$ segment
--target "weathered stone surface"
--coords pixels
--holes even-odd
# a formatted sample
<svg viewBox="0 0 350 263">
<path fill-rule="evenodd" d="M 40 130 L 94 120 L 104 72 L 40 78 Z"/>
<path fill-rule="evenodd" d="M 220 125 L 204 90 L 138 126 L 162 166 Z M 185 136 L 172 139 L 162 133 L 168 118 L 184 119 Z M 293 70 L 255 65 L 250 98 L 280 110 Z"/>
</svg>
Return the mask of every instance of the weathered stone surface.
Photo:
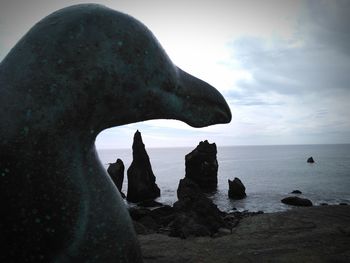
<svg viewBox="0 0 350 263">
<path fill-rule="evenodd" d="M 207 140 L 200 142 L 198 146 L 191 152 L 185 156 L 186 173 L 185 177 L 190 179 L 197 183 L 200 188 L 204 191 L 212 191 L 216 190 L 217 186 L 217 178 L 218 164 L 216 156 L 217 154 L 217 148 L 215 143 L 210 144 Z"/>
<path fill-rule="evenodd" d="M 239 221 L 245 218 L 263 213 L 264 212 L 248 212 L 248 211 L 228 213 L 220 211 L 202 192 L 198 186 L 189 179 L 183 179 L 184 181 L 181 180 L 178 193 L 179 201 L 175 203 L 173 207 L 166 205 L 158 208 L 152 209 L 136 206 L 129 209 L 129 213 L 134 223 L 135 231 L 140 234 L 163 233 L 175 237 L 186 238 L 190 236 L 210 236 L 217 237 L 231 233 L 232 229 L 238 225 Z"/>
<path fill-rule="evenodd" d="M 143 207 L 159 207 L 163 206 L 163 204 L 154 200 L 147 200 L 137 203 L 138 206 Z"/>
<path fill-rule="evenodd" d="M 171 227 L 171 231 L 170 235 L 185 238 L 189 236 L 203 236 L 212 235 L 217 232 L 220 227 L 225 226 L 225 222 L 221 216 L 221 212 L 213 202 L 203 194 L 199 186 L 189 178 L 185 178 L 181 180 L 177 191 L 178 201 L 173 205 L 176 212 L 176 217 Z"/>
<path fill-rule="evenodd" d="M 121 194 L 122 197 L 125 198 L 125 196 L 123 192 L 122 191 L 122 186 L 124 177 L 124 173 L 125 167 L 122 160 L 120 159 L 116 159 L 118 160 L 114 163 L 110 163 L 108 169 L 107 167 L 107 171 L 111 178 L 114 183 L 118 189 Z"/>
<path fill-rule="evenodd" d="M 314 157 L 310 157 L 307 159 L 307 163 L 315 163 L 314 159 L 312 158 Z"/>
<path fill-rule="evenodd" d="M 156 179 L 153 173 L 149 157 L 146 151 L 145 146 L 142 141 L 141 133 L 138 131 L 135 132 L 134 139 L 132 148 L 133 150 L 133 160 L 127 172 L 128 179 L 128 183 L 127 200 L 131 202 L 138 202 L 151 199 L 154 199 L 160 196 L 160 190 L 155 182 Z"/>
<path fill-rule="evenodd" d="M 235 177 L 233 181 L 229 180 L 228 181 L 229 187 L 228 194 L 229 198 L 236 199 L 242 199 L 246 197 L 245 189 L 246 189 L 245 187 L 239 178 Z"/>
<path fill-rule="evenodd" d="M 313 206 L 312 202 L 308 199 L 294 196 L 292 197 L 287 197 L 281 200 L 282 203 L 295 206 Z"/>
</svg>

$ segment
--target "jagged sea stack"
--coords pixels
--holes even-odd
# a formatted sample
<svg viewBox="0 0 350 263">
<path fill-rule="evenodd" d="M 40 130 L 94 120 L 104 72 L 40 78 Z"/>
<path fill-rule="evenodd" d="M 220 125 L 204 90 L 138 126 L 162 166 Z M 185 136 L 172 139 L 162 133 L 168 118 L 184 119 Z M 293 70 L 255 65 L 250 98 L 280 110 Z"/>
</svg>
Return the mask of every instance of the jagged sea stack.
<svg viewBox="0 0 350 263">
<path fill-rule="evenodd" d="M 208 192 L 216 190 L 217 186 L 217 178 L 218 164 L 216 156 L 217 154 L 217 148 L 215 143 L 210 144 L 207 140 L 200 142 L 198 146 L 190 153 L 185 156 L 186 173 L 185 177 L 190 179 L 197 183 L 202 190 Z"/>
<path fill-rule="evenodd" d="M 122 192 L 122 183 L 123 185 L 125 167 L 123 161 L 120 159 L 116 159 L 118 160 L 114 163 L 110 163 L 108 168 L 107 171 L 115 185 L 119 191 L 122 197 L 125 198 L 125 196 Z"/>
<path fill-rule="evenodd" d="M 229 180 L 228 181 L 229 187 L 228 194 L 229 198 L 234 199 L 242 199 L 246 197 L 245 189 L 246 189 L 244 185 L 239 178 L 235 177 L 233 181 Z"/>
<path fill-rule="evenodd" d="M 146 151 L 145 146 L 142 140 L 141 133 L 137 130 L 134 136 L 133 147 L 132 145 L 133 153 L 133 160 L 127 172 L 128 179 L 128 183 L 127 200 L 131 202 L 138 202 L 151 199 L 154 199 L 160 196 L 160 190 L 155 182 L 156 179 L 153 173 L 149 157 Z"/>
</svg>

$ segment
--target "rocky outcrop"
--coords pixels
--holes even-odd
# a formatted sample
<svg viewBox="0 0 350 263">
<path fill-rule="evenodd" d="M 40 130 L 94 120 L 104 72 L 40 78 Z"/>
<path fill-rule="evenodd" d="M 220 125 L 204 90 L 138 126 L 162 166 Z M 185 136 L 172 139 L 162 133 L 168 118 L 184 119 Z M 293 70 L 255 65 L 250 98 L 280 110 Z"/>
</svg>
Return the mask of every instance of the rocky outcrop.
<svg viewBox="0 0 350 263">
<path fill-rule="evenodd" d="M 307 163 L 315 163 L 314 159 L 312 158 L 314 157 L 310 157 L 307 159 Z"/>
<path fill-rule="evenodd" d="M 122 191 L 122 187 L 124 176 L 124 172 L 125 168 L 122 160 L 120 159 L 116 159 L 118 160 L 114 163 L 110 163 L 108 169 L 107 167 L 107 171 L 111 178 L 114 183 L 118 189 L 121 194 L 124 199 L 126 197 Z"/>
<path fill-rule="evenodd" d="M 281 200 L 281 202 L 288 205 L 299 206 L 313 206 L 312 202 L 308 199 L 294 196 L 292 197 L 288 197 Z"/>
<path fill-rule="evenodd" d="M 140 202 L 145 200 L 154 199 L 160 196 L 160 190 L 155 182 L 156 179 L 153 173 L 149 157 L 146 151 L 145 146 L 142 141 L 141 133 L 138 131 L 135 132 L 134 139 L 132 148 L 133 150 L 133 160 L 127 172 L 128 180 L 128 185 L 127 200 L 131 202 Z"/>
<path fill-rule="evenodd" d="M 177 191 L 178 201 L 174 203 L 174 208 L 176 212 L 175 220 L 173 221 L 170 235 L 185 238 L 189 236 L 205 236 L 212 235 L 217 232 L 219 228 L 225 226 L 225 222 L 221 216 L 221 212 L 213 202 L 203 193 L 198 185 L 189 178 L 185 178 L 181 180 Z"/>
<path fill-rule="evenodd" d="M 247 212 L 249 211 L 227 213 L 219 210 L 213 203 L 201 190 L 198 185 L 186 177 L 180 181 L 177 193 L 179 200 L 175 203 L 173 207 L 167 205 L 157 208 L 148 209 L 144 207 L 140 207 L 138 202 L 136 207 L 129 208 L 130 215 L 134 223 L 135 231 L 139 234 L 143 234 L 160 233 L 167 234 L 174 237 L 186 238 L 192 236 L 211 236 L 216 237 L 233 233 L 232 229 L 237 226 L 240 220 L 244 218 L 260 214 L 263 212 Z"/>
<path fill-rule="evenodd" d="M 218 164 L 216 156 L 217 152 L 216 143 L 209 144 L 207 140 L 199 143 L 199 145 L 190 153 L 185 156 L 186 173 L 185 177 L 190 179 L 197 183 L 200 188 L 204 191 L 208 192 L 216 190 L 217 186 L 217 178 Z"/>
<path fill-rule="evenodd" d="M 294 190 L 290 193 L 293 194 L 301 194 L 303 193 L 299 190 Z"/>
<path fill-rule="evenodd" d="M 229 180 L 228 181 L 229 187 L 228 194 L 229 198 L 234 199 L 242 199 L 246 197 L 245 189 L 246 189 L 244 185 L 243 184 L 240 179 L 235 177 L 233 181 Z"/>
</svg>

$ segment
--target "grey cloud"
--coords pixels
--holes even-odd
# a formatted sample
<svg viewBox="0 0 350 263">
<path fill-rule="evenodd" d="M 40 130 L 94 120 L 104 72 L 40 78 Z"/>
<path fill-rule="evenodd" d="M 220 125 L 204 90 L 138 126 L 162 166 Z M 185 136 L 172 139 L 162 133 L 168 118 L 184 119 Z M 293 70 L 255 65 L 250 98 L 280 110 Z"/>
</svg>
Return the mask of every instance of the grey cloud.
<svg viewBox="0 0 350 263">
<path fill-rule="evenodd" d="M 303 9 L 293 38 L 288 40 L 276 38 L 267 40 L 262 38 L 246 37 L 238 39 L 231 43 L 234 58 L 240 61 L 242 67 L 252 73 L 254 81 L 242 81 L 238 83 L 239 87 L 252 93 L 265 92 L 269 90 L 283 94 L 296 95 L 315 93 L 328 94 L 336 90 L 349 90 L 350 76 L 350 1 L 304 1 Z"/>
<path fill-rule="evenodd" d="M 309 0 L 305 2 L 305 17 L 301 19 L 300 30 L 308 32 L 312 35 L 311 42 L 315 41 L 321 45 L 326 45 L 331 48 L 346 54 L 346 55 L 350 55 L 350 16 L 349 18 L 350 10 L 350 1 L 346 0 L 337 0 L 331 1 L 321 0 Z"/>
</svg>

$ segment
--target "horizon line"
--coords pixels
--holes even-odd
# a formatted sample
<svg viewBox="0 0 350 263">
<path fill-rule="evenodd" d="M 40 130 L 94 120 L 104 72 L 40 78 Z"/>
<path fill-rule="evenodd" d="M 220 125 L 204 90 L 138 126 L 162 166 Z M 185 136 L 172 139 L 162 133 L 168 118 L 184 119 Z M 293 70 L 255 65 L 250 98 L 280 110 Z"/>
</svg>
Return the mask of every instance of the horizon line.
<svg viewBox="0 0 350 263">
<path fill-rule="evenodd" d="M 318 143 L 298 144 L 245 144 L 225 145 L 218 145 L 216 144 L 218 148 L 235 147 L 256 147 L 277 146 L 306 146 L 327 145 L 350 145 L 350 141 L 346 143 Z M 146 148 L 151 149 L 160 149 L 181 148 L 190 148 L 197 147 L 198 144 L 194 146 L 149 146 L 145 145 Z M 119 147 L 111 148 L 96 147 L 96 150 L 132 150 L 132 146 L 128 147 L 123 147 L 117 148 Z"/>
</svg>

